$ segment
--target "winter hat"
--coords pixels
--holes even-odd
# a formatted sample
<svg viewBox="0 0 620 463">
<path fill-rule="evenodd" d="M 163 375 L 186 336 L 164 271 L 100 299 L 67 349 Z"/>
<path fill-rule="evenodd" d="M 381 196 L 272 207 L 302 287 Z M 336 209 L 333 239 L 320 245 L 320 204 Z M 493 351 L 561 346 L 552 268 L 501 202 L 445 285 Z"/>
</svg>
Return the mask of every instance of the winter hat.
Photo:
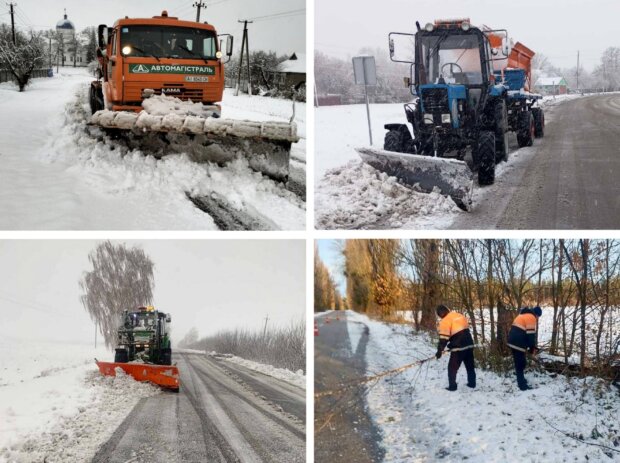
<svg viewBox="0 0 620 463">
<path fill-rule="evenodd" d="M 532 309 L 533 314 L 537 317 L 540 317 L 542 314 L 542 309 L 538 306 Z"/>
</svg>

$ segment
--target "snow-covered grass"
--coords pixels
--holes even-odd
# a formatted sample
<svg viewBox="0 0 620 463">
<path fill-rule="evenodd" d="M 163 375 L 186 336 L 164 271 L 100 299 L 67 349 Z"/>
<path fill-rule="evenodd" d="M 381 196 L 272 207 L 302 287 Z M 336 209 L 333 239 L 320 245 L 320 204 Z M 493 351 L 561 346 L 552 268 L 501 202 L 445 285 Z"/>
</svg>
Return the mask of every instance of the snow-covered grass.
<svg viewBox="0 0 620 463">
<path fill-rule="evenodd" d="M 535 389 L 524 392 L 518 390 L 513 373 L 503 376 L 489 371 L 477 370 L 477 389 L 465 388 L 465 370 L 462 366 L 458 378 L 459 388 L 457 392 L 446 392 L 448 354 L 439 360 L 432 360 L 396 376 L 368 386 L 368 405 L 370 414 L 381 430 L 387 461 L 394 462 L 499 462 L 512 461 L 551 462 L 611 461 L 620 457 L 618 453 L 585 444 L 554 430 L 552 426 L 575 437 L 620 450 L 620 403 L 617 392 L 595 378 L 573 379 L 569 380 L 562 376 L 526 371 L 526 377 Z M 410 325 L 380 323 L 363 315 L 347 311 L 349 333 L 357 340 L 360 323 L 369 326 L 369 340 L 366 347 L 367 375 L 373 374 L 433 356 L 436 346 L 426 334 L 413 334 Z"/>
<path fill-rule="evenodd" d="M 88 135 L 85 130 L 88 113 L 87 95 L 88 83 L 92 79 L 85 70 L 68 68 L 52 79 L 35 79 L 25 93 L 19 93 L 10 85 L 0 85 L 0 137 L 3 141 L 0 151 L 0 229 L 216 229 L 214 221 L 186 198 L 186 191 L 198 196 L 214 193 L 227 200 L 233 208 L 260 215 L 280 229 L 303 229 L 305 222 L 305 202 L 281 185 L 251 170 L 243 159 L 224 167 L 192 162 L 185 154 L 172 154 L 160 160 L 136 150 L 128 151 L 105 137 L 98 139 Z M 224 98 L 222 116 L 229 118 L 288 120 L 291 114 L 280 99 L 236 97 L 227 92 Z M 305 139 L 293 147 L 296 169 L 305 170 Z M 305 115 L 296 119 L 299 131 L 305 134 Z"/>
<path fill-rule="evenodd" d="M 255 362 L 234 356 L 223 358 L 226 361 L 238 364 L 250 369 L 289 383 L 305 390 L 306 386 L 306 377 L 303 370 L 292 371 L 287 369 L 275 367 L 271 365 Z"/>
<path fill-rule="evenodd" d="M 315 153 L 315 228 L 320 229 L 357 229 L 361 228 L 380 229 L 445 229 L 463 213 L 450 199 L 438 193 L 426 194 L 401 185 L 397 179 L 382 173 L 362 162 L 355 148 L 369 145 L 368 130 L 365 105 L 323 106 L 316 109 L 315 118 L 316 136 Z M 403 104 L 372 104 L 370 108 L 374 148 L 382 148 L 385 133 L 384 124 L 395 122 L 406 122 Z M 509 134 L 510 154 L 508 162 L 499 164 L 496 170 L 496 182 L 500 185 L 504 176 L 510 176 L 535 152 L 534 148 L 517 148 L 515 134 Z M 563 95 L 556 97 L 545 97 L 542 104 L 545 109 L 547 124 L 553 120 L 553 112 L 557 105 L 582 95 Z M 474 188 L 473 199 L 474 206 L 482 200 L 488 189 L 477 188 L 477 183 Z"/>
<path fill-rule="evenodd" d="M 89 345 L 39 341 L 35 339 L 17 339 L 3 335 L 0 339 L 0 356 L 2 360 L 0 371 L 0 462 L 39 462 L 47 458 L 47 462 L 86 462 L 90 460 L 101 444 L 107 440 L 140 398 L 159 393 L 159 389 L 145 383 L 140 383 L 124 375 L 114 377 L 102 377 L 94 362 L 94 357 L 107 361 L 112 353 L 103 347 L 96 349 Z"/>
</svg>

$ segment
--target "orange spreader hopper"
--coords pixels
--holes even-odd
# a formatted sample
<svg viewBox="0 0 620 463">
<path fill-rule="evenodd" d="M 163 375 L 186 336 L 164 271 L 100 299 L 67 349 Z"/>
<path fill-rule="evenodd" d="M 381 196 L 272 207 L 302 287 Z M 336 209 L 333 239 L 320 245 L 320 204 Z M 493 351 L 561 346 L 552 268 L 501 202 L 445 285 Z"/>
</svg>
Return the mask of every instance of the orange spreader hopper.
<svg viewBox="0 0 620 463">
<path fill-rule="evenodd" d="M 96 360 L 97 365 L 101 373 L 108 376 L 116 376 L 115 368 L 120 368 L 137 381 L 148 381 L 164 388 L 170 389 L 178 392 L 180 385 L 178 367 L 170 365 L 158 365 L 138 363 L 125 363 L 103 362 Z"/>
</svg>

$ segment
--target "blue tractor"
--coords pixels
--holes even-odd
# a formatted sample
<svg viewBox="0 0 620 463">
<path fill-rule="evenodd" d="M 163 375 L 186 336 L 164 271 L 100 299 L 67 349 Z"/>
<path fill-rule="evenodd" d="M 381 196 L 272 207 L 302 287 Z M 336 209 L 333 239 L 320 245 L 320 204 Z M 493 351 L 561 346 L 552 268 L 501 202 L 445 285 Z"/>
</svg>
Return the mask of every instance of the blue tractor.
<svg viewBox="0 0 620 463">
<path fill-rule="evenodd" d="M 519 147 L 531 146 L 535 137 L 542 137 L 544 133 L 544 111 L 535 105 L 541 96 L 529 92 L 532 51 L 520 43 L 513 46 L 509 43 L 507 31 L 473 27 L 467 19 L 453 20 L 438 20 L 421 28 L 418 22 L 416 34 L 389 33 L 390 56 L 392 61 L 410 63 L 411 76 L 405 79 L 415 98 L 412 103 L 405 104 L 406 119 L 412 130 L 404 123 L 387 124 L 383 150 L 362 147 L 357 150 L 365 162 L 380 170 L 397 177 L 405 183 L 428 192 L 437 188 L 444 194 L 451 196 L 462 209 L 469 210 L 475 172 L 480 185 L 494 184 L 496 164 L 508 158 L 507 132 L 516 132 Z M 413 47 L 414 61 L 395 58 L 395 38 L 410 40 Z"/>
</svg>

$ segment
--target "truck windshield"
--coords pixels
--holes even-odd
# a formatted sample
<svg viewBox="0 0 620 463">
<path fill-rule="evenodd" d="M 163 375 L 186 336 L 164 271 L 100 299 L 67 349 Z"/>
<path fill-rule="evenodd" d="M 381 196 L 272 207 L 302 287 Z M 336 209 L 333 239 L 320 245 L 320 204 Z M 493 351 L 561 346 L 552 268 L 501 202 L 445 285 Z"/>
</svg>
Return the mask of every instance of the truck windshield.
<svg viewBox="0 0 620 463">
<path fill-rule="evenodd" d="M 419 49 L 420 57 L 418 65 L 418 78 L 420 84 L 437 83 L 441 76 L 448 83 L 471 85 L 482 84 L 482 69 L 479 48 L 479 38 L 475 35 L 451 35 L 449 31 L 419 37 Z"/>
<path fill-rule="evenodd" d="M 165 26 L 137 26 L 129 25 L 120 27 L 121 50 L 126 50 L 129 46 L 129 53 L 123 51 L 127 56 L 138 57 L 197 59 L 201 60 L 210 59 L 216 59 L 217 45 L 215 32 L 203 29 Z"/>
</svg>

